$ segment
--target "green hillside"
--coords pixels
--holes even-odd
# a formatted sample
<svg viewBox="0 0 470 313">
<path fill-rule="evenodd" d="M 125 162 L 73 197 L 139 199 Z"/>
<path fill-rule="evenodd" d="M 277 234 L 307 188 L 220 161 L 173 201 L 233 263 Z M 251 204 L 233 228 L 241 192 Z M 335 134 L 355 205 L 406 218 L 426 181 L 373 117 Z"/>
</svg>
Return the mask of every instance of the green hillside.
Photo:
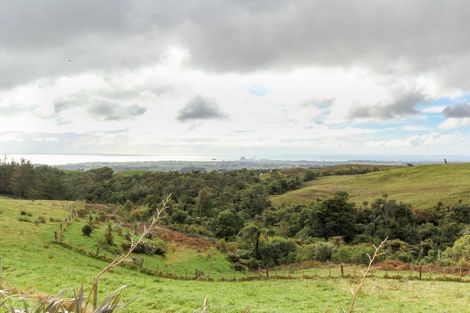
<svg viewBox="0 0 470 313">
<path fill-rule="evenodd" d="M 337 312 L 348 305 L 350 297 L 349 290 L 356 282 L 347 279 L 289 280 L 281 280 L 234 282 L 180 281 L 151 276 L 127 269 L 117 268 L 104 277 L 101 284 L 102 297 L 107 293 L 123 285 L 129 286 L 124 296 L 128 299 L 141 298 L 124 312 L 191 312 L 200 305 L 203 299 L 208 296 L 211 302 L 211 312 L 220 313 L 240 312 L 246 305 L 251 306 L 253 312 Z M 66 217 L 68 213 L 64 208 L 64 203 L 56 201 L 29 201 L 0 198 L 0 254 L 3 258 L 4 267 L 3 280 L 7 286 L 19 288 L 30 294 L 55 294 L 66 288 L 78 288 L 83 284 L 87 287 L 97 271 L 104 267 L 106 263 L 71 251 L 52 242 L 52 234 L 59 224 L 50 220 Z M 468 303 L 463 295 L 470 293 L 470 285 L 450 282 L 401 281 L 377 279 L 370 279 L 360 300 L 360 307 L 367 311 L 376 311 L 379 307 L 381 312 L 429 312 L 433 311 L 448 312 L 450 303 L 455 312 L 466 310 Z M 21 210 L 27 211 L 30 222 L 18 220 L 22 217 Z"/>
<path fill-rule="evenodd" d="M 284 204 L 301 204 L 318 199 L 324 199 L 330 197 L 338 191 L 347 191 L 351 200 L 356 202 L 371 201 L 382 196 L 385 192 L 391 199 L 411 203 L 415 209 L 426 208 L 435 204 L 439 201 L 450 204 L 454 203 L 460 200 L 464 202 L 470 202 L 470 164 L 449 164 L 447 165 L 427 165 L 393 169 L 365 174 L 357 175 L 335 176 L 322 177 L 306 184 L 303 188 L 277 196 L 272 196 L 271 201 L 276 207 Z"/>
</svg>

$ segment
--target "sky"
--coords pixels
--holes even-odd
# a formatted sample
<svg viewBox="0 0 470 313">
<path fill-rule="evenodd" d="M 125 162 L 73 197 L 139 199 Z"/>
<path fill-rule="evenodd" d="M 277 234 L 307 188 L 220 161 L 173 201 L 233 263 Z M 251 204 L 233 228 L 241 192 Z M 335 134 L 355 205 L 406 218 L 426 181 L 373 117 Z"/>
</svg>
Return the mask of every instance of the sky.
<svg viewBox="0 0 470 313">
<path fill-rule="evenodd" d="M 468 25 L 470 2 L 462 0 L 358 0 L 354 1 L 332 0 L 211 1 L 131 0 L 0 0 L 0 152 L 12 154 L 128 154 L 177 153 L 304 154 L 413 154 L 466 155 L 470 146 L 470 31 Z"/>
</svg>

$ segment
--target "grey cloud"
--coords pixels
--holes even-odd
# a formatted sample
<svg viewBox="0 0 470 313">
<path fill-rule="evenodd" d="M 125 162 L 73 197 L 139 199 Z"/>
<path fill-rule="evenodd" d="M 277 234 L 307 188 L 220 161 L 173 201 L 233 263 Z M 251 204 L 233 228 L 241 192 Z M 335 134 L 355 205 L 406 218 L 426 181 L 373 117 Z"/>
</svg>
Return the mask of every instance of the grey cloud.
<svg viewBox="0 0 470 313">
<path fill-rule="evenodd" d="M 172 0 L 119 0 L 91 1 L 70 0 L 66 2 L 59 0 L 32 1 L 26 0 L 2 0 L 0 39 L 0 72 L 10 74 L 0 77 L 0 86 L 7 87 L 33 79 L 98 70 L 112 71 L 124 68 L 132 68 L 158 63 L 164 51 L 171 45 L 180 46 L 188 50 L 192 66 L 215 71 L 242 72 L 269 69 L 290 69 L 306 66 L 348 66 L 363 65 L 382 71 L 419 73 L 433 71 L 452 85 L 470 87 L 470 79 L 460 70 L 470 65 L 470 43 L 468 39 L 467 22 L 470 11 L 470 2 L 463 0 L 448 1 L 368 0 L 347 1 L 339 0 L 253 1 L 238 1 L 222 0 L 215 3 L 201 0 L 176 1 Z"/>
<path fill-rule="evenodd" d="M 225 113 L 224 114 L 219 105 L 214 100 L 206 98 L 200 96 L 196 96 L 189 101 L 178 113 L 176 119 L 182 122 L 188 121 L 192 121 L 216 119 L 223 119 L 227 117 Z"/>
<path fill-rule="evenodd" d="M 455 105 L 449 106 L 443 110 L 443 114 L 448 118 L 466 118 L 470 117 L 470 104 L 459 104 Z"/>
<path fill-rule="evenodd" d="M 368 118 L 389 119 L 410 115 L 417 114 L 418 110 L 416 109 L 417 105 L 425 101 L 426 97 L 422 94 L 418 92 L 412 92 L 397 97 L 397 99 L 391 103 L 384 106 L 370 106 L 361 106 L 356 108 L 350 112 L 350 117 L 354 119 Z"/>
<path fill-rule="evenodd" d="M 61 114 L 66 111 L 75 108 L 79 108 L 84 110 L 94 117 L 106 121 L 116 121 L 135 118 L 146 113 L 147 109 L 143 106 L 136 104 L 124 104 L 119 100 L 110 98 L 106 98 L 92 95 L 79 95 L 60 100 L 54 104 L 54 110 L 55 114 L 52 118 L 57 118 L 57 122 L 60 124 L 67 121 L 61 120 Z"/>
<path fill-rule="evenodd" d="M 103 102 L 94 103 L 88 107 L 88 112 L 95 117 L 101 119 L 108 121 L 116 121 L 123 120 L 136 117 L 142 115 L 146 112 L 146 108 L 139 105 L 120 105 L 120 104 L 103 101 Z"/>
<path fill-rule="evenodd" d="M 72 108 L 78 105 L 80 103 L 77 103 L 76 99 L 63 99 L 58 102 L 54 103 L 54 113 L 59 114 Z"/>
</svg>

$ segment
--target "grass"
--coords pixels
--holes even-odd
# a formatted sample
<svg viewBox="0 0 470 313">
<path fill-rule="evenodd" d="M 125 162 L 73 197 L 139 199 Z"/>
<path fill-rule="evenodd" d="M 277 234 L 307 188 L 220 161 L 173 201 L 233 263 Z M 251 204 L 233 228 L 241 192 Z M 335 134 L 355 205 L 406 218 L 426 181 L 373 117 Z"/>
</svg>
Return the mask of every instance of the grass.
<svg viewBox="0 0 470 313">
<path fill-rule="evenodd" d="M 331 197 L 338 191 L 346 191 L 350 195 L 350 199 L 358 203 L 365 201 L 373 201 L 386 193 L 390 199 L 410 203 L 416 209 L 425 209 L 435 205 L 438 201 L 442 201 L 446 204 L 454 204 L 460 200 L 470 204 L 470 164 L 450 164 L 446 165 L 427 165 L 393 169 L 359 175 L 335 176 L 323 177 L 305 184 L 303 188 L 270 198 L 274 206 L 285 204 L 293 205 L 298 204 L 304 204 L 317 199 L 325 199 Z"/>
<path fill-rule="evenodd" d="M 141 298 L 124 312 L 158 313 L 179 312 L 192 312 L 201 305 L 205 297 L 209 297 L 212 313 L 231 313 L 240 312 L 246 305 L 250 305 L 253 312 L 265 313 L 270 312 L 340 312 L 342 308 L 347 308 L 350 298 L 350 289 L 357 285 L 357 280 L 340 279 L 251 281 L 234 283 L 228 282 L 178 281 L 149 276 L 123 268 L 116 268 L 104 276 L 101 283 L 102 296 L 124 285 L 128 286 L 124 299 Z M 62 202 L 42 201 L 24 201 L 0 198 L 0 254 L 4 259 L 4 279 L 9 286 L 14 286 L 32 294 L 40 293 L 55 294 L 66 288 L 78 288 L 83 284 L 89 289 L 93 276 L 107 264 L 75 253 L 58 245 L 52 244 L 53 232 L 57 227 L 57 223 L 50 222 L 50 218 L 63 218 L 68 215 Z M 448 282 L 402 281 L 377 279 L 368 279 L 357 306 L 367 312 L 462 312 L 468 311 L 468 300 L 466 295 L 470 294 L 470 284 Z M 21 208 L 32 213 L 32 221 L 39 216 L 47 217 L 45 225 L 17 221 Z"/>
<path fill-rule="evenodd" d="M 243 275 L 233 270 L 230 263 L 224 254 L 212 247 L 199 251 L 180 245 L 166 242 L 167 252 L 165 256 L 138 254 L 133 255 L 136 257 L 144 260 L 144 266 L 153 270 L 174 274 L 178 276 L 194 276 L 196 271 L 202 271 L 212 278 L 231 277 Z M 98 238 L 102 236 L 106 224 L 95 225 L 95 229 L 89 237 L 83 235 L 82 228 L 85 224 L 83 220 L 70 225 L 64 233 L 63 240 L 72 246 L 77 248 L 81 248 L 93 253 L 97 250 L 97 244 Z M 119 249 L 126 240 L 116 232 L 113 232 L 114 244 L 113 250 Z M 101 249 L 100 253 L 112 258 L 115 254 L 110 249 Z"/>
</svg>

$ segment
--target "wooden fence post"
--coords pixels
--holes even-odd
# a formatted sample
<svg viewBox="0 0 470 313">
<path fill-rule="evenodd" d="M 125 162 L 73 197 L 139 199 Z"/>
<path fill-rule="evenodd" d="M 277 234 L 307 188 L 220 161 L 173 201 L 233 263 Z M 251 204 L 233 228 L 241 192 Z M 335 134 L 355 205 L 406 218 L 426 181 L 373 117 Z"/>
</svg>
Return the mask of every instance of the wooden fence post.
<svg viewBox="0 0 470 313">
<path fill-rule="evenodd" d="M 422 267 L 420 264 L 419 269 L 419 278 L 421 281 L 422 277 Z"/>
<path fill-rule="evenodd" d="M 341 264 L 340 267 L 341 273 L 341 277 L 345 278 L 344 277 L 344 271 L 343 264 Z"/>
</svg>

